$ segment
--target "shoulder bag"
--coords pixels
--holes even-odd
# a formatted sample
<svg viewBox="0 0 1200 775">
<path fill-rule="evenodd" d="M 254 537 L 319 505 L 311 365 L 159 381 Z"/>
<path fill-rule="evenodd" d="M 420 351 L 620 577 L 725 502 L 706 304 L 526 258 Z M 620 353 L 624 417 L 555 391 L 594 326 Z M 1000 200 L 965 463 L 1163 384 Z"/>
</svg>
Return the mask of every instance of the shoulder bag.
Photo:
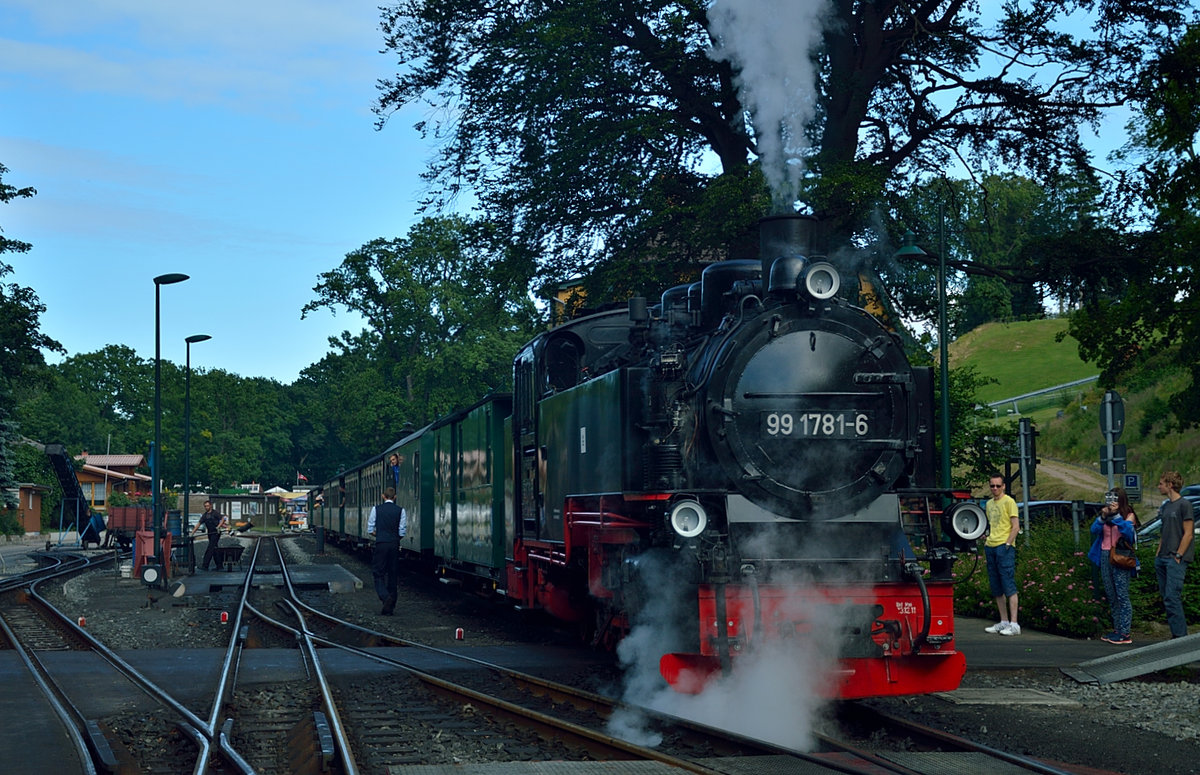
<svg viewBox="0 0 1200 775">
<path fill-rule="evenodd" d="M 1111 565 L 1128 570 L 1136 570 L 1137 560 L 1135 549 L 1126 538 L 1120 538 L 1116 544 L 1110 551 L 1109 557 Z"/>
</svg>

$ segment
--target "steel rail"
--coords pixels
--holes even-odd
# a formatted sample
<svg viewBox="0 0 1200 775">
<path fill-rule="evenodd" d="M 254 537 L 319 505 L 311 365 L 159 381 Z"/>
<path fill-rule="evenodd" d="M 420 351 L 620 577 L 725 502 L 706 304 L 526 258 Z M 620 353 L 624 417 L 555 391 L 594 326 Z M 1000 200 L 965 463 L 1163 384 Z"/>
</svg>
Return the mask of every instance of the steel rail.
<svg viewBox="0 0 1200 775">
<path fill-rule="evenodd" d="M 300 625 L 300 630 L 274 618 L 247 602 L 247 609 L 265 623 L 292 634 L 300 645 L 302 659 L 307 673 L 309 664 L 313 665 L 311 677 L 316 681 L 331 728 L 330 732 L 339 754 L 345 775 L 357 775 L 359 769 L 350 740 L 334 700 L 333 691 L 321 666 L 315 643 L 319 638 L 308 629 L 303 613 L 292 600 L 286 598 L 278 603 L 288 606 Z M 289 594 L 294 594 L 282 552 L 278 552 L 282 577 Z M 278 550 L 277 540 L 273 539 Z"/>
<path fill-rule="evenodd" d="M 614 751 L 633 758 L 656 761 L 702 775 L 715 775 L 718 771 L 700 763 L 684 759 L 620 739 L 610 734 L 595 731 L 476 691 L 442 679 L 405 662 L 309 633 L 305 637 L 314 642 L 404 670 L 435 690 L 458 699 L 465 698 L 488 707 L 493 711 L 553 732 L 557 736 L 570 735 L 580 747 L 611 756 Z M 508 676 L 520 675 L 522 680 L 549 690 L 552 686 L 557 692 L 573 693 L 575 698 L 594 698 L 607 705 L 622 704 L 590 693 L 574 691 L 526 674 L 519 674 L 496 665 L 456 653 L 385 635 L 336 618 L 315 609 L 299 600 L 291 584 L 285 561 L 281 553 L 281 564 L 285 587 L 295 607 L 304 609 L 321 618 L 379 638 L 385 641 L 398 642 L 475 664 Z M 795 750 L 766 744 L 773 752 L 797 757 L 845 773 L 861 773 L 863 769 L 847 764 L 832 762 Z M 663 714 L 656 714 L 672 723 L 685 722 L 703 734 L 728 736 L 728 732 Z M 871 763 L 877 767 L 882 766 L 899 775 L 911 775 L 911 771 L 879 759 Z M 763 747 L 763 742 L 742 738 L 745 744 Z"/>
<path fill-rule="evenodd" d="M 348 774 L 353 775 L 359 771 L 350 740 L 333 699 L 333 692 L 326 679 L 320 662 L 315 643 L 316 635 L 310 630 L 301 609 L 297 604 L 299 600 L 294 588 L 286 559 L 276 540 L 275 544 L 278 552 L 281 576 L 288 596 L 284 603 L 288 605 L 301 626 L 301 633 L 303 637 L 304 651 L 310 659 L 319 684 L 337 748 L 342 751 L 341 758 Z"/>
<path fill-rule="evenodd" d="M 175 712 L 193 727 L 202 730 L 206 729 L 205 722 L 168 692 L 152 681 L 84 629 L 79 627 L 35 591 L 38 581 L 29 592 L 43 604 L 68 627 L 81 637 L 88 641 L 94 652 L 103 659 L 138 688 L 157 702 Z M 210 733 L 204 738 L 208 743 Z"/>
<path fill-rule="evenodd" d="M 24 588 L 41 580 L 95 565 L 102 564 L 112 559 L 94 560 L 91 556 L 70 554 L 64 555 L 47 555 L 43 554 L 39 556 L 55 561 L 53 565 L 43 566 L 8 577 L 0 580 L 0 592 Z"/>
<path fill-rule="evenodd" d="M 320 689 L 333 736 L 339 750 L 344 775 L 358 775 L 359 768 L 350 742 L 336 705 L 333 700 L 333 691 L 326 678 L 314 641 L 314 634 L 309 630 L 299 609 L 289 600 L 283 600 L 283 604 L 289 606 L 301 625 L 303 649 L 311 660 L 315 679 Z"/>
<path fill-rule="evenodd" d="M 180 716 L 183 720 L 181 726 L 195 741 L 195 731 L 200 729 L 202 740 L 207 744 L 212 732 L 205 732 L 204 722 L 175 697 L 152 681 L 100 641 L 84 628 L 80 627 L 37 591 L 38 586 L 49 579 L 95 565 L 100 565 L 111 561 L 112 557 L 107 555 L 101 558 L 93 556 L 75 558 L 84 560 L 81 565 L 62 563 L 54 574 L 33 580 L 28 589 L 30 596 L 63 625 L 73 635 L 84 640 L 93 651 L 135 686 L 158 703 Z M 232 763 L 236 764 L 236 759 L 231 759 Z M 242 773 L 250 772 L 243 768 Z"/>
<path fill-rule="evenodd" d="M 899 717 L 873 706 L 861 705 L 862 709 L 867 710 L 886 723 L 900 728 L 913 734 L 956 747 L 963 751 L 981 753 L 995 759 L 1041 775 L 1073 775 L 1072 771 L 1053 766 L 1036 759 L 1022 755 L 1010 753 L 912 720 Z"/>
<path fill-rule="evenodd" d="M 42 663 L 33 654 L 26 650 L 2 615 L 0 615 L 0 627 L 52 708 L 61 721 L 87 775 L 94 775 L 96 768 L 83 731 L 86 727 L 86 721 L 76 707 L 67 700 Z M 110 757 L 100 757 L 107 758 L 106 764 L 115 765 L 115 760 Z M 64 701 L 70 708 L 64 706 Z"/>
<path fill-rule="evenodd" d="M 227 692 L 234 679 L 236 660 L 243 646 L 240 633 L 243 614 L 246 609 L 249 592 L 253 584 L 254 569 L 260 546 L 259 540 L 255 540 L 248 569 L 242 581 L 241 597 L 235 611 L 229 642 L 226 648 L 207 722 L 202 722 L 201 727 L 206 735 L 192 775 L 207 775 L 211 748 L 214 743 L 224 756 L 232 762 L 244 773 L 253 773 L 253 768 L 236 752 L 228 735 L 229 723 L 218 726 L 225 709 Z"/>
<path fill-rule="evenodd" d="M 515 683 L 533 687 L 555 698 L 574 703 L 588 703 L 595 707 L 605 707 L 609 716 L 617 710 L 627 710 L 639 713 L 663 723 L 679 726 L 695 734 L 712 736 L 720 735 L 739 745 L 760 747 L 767 752 L 796 757 L 808 762 L 847 773 L 857 773 L 861 771 L 853 766 L 823 759 L 810 753 L 741 735 L 647 707 L 616 700 L 572 687 L 566 686 L 459 653 L 400 638 L 376 631 L 339 619 L 297 600 L 299 606 L 317 616 L 346 628 L 358 631 L 384 643 L 393 643 L 477 665 L 502 675 Z M 816 736 L 828 747 L 856 756 L 896 775 L 919 775 L 908 768 L 842 742 Z M 314 635 L 314 640 L 322 645 L 338 648 L 379 662 L 411 671 L 419 677 L 428 676 L 434 680 L 440 680 L 402 660 L 387 657 Z M 288 591 L 295 599 L 295 592 L 289 587 Z"/>
<path fill-rule="evenodd" d="M 198 758 L 195 771 L 198 775 L 207 771 L 207 762 L 215 739 L 222 755 L 241 775 L 252 775 L 253 771 L 227 742 L 220 738 L 219 730 L 204 721 L 167 691 L 156 684 L 83 628 L 77 625 L 37 592 L 36 587 L 53 576 L 35 580 L 29 587 L 30 595 L 42 605 L 74 634 L 86 640 L 94 652 L 146 694 L 181 717 L 185 723 L 184 728 L 195 741 L 195 733 L 199 732 L 198 746 L 203 754 Z M 105 563 L 113 559 L 109 554 L 94 562 L 89 556 L 83 567 Z M 75 571 L 78 567 L 59 568 L 57 575 Z"/>
</svg>

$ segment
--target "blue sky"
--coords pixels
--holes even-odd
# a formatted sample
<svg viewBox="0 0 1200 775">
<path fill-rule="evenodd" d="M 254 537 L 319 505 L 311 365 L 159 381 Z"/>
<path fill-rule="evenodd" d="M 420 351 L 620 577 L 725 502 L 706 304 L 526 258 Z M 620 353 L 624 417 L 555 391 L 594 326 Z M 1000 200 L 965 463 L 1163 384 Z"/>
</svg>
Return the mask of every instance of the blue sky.
<svg viewBox="0 0 1200 775">
<path fill-rule="evenodd" d="M 174 271 L 191 275 L 186 283 L 162 287 L 162 357 L 183 365 L 186 335 L 207 333 L 214 339 L 191 347 L 193 369 L 222 368 L 244 376 L 265 376 L 287 383 L 327 351 L 327 336 L 362 328 L 358 318 L 345 312 L 299 315 L 320 273 L 338 266 L 345 254 L 376 237 L 402 237 L 416 218 L 420 171 L 432 151 L 411 129 L 419 114 L 396 114 L 382 132 L 374 130 L 375 80 L 394 74 L 394 59 L 381 53 L 378 0 L 268 0 L 181 3 L 146 0 L 0 0 L 0 162 L 9 168 L 4 183 L 37 188 L 37 197 L 0 206 L 0 226 L 7 237 L 33 243 L 31 253 L 4 255 L 16 272 L 4 279 L 33 287 L 46 307 L 40 327 L 73 355 L 123 343 L 147 359 L 154 356 L 154 276 Z"/>
</svg>

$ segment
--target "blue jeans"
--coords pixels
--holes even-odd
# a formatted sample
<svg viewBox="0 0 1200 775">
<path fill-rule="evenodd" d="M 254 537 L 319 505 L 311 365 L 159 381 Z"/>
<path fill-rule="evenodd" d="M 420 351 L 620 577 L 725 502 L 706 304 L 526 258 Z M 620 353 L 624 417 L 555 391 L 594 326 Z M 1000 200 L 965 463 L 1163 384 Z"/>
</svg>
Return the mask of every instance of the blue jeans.
<svg viewBox="0 0 1200 775">
<path fill-rule="evenodd" d="M 1015 581 L 1015 559 L 1016 551 L 1015 546 L 1003 544 L 995 547 L 985 546 L 985 557 L 991 595 L 995 597 L 1005 596 L 1010 597 L 1017 594 L 1017 587 Z"/>
<path fill-rule="evenodd" d="M 1173 638 L 1187 636 L 1187 625 L 1183 609 L 1182 598 L 1183 587 L 1188 563 L 1184 561 L 1177 561 L 1171 557 L 1155 557 L 1155 570 L 1159 589 L 1166 613 L 1168 625 Z"/>
<path fill-rule="evenodd" d="M 1119 635 L 1129 635 L 1131 631 L 1132 607 L 1129 592 L 1130 580 L 1134 572 L 1110 564 L 1109 551 L 1101 551 L 1100 572 L 1106 596 L 1109 602 L 1114 632 Z"/>
</svg>

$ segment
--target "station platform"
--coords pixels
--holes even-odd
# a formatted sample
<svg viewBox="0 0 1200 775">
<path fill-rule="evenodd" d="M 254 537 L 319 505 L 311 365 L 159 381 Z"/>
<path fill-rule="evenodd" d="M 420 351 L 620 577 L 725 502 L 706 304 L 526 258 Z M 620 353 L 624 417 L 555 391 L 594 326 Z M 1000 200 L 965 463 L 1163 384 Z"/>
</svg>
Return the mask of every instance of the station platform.
<svg viewBox="0 0 1200 775">
<path fill-rule="evenodd" d="M 1008 637 L 985 632 L 985 628 L 996 622 L 989 620 L 960 616 L 955 618 L 955 639 L 957 647 L 966 657 L 968 673 L 973 669 L 987 670 L 1061 668 L 1123 652 L 1127 652 L 1159 641 L 1154 639 L 1138 641 L 1131 645 L 1113 645 L 1099 639 L 1085 639 L 1071 638 L 1039 632 L 1023 624 L 1022 635 Z"/>
</svg>

